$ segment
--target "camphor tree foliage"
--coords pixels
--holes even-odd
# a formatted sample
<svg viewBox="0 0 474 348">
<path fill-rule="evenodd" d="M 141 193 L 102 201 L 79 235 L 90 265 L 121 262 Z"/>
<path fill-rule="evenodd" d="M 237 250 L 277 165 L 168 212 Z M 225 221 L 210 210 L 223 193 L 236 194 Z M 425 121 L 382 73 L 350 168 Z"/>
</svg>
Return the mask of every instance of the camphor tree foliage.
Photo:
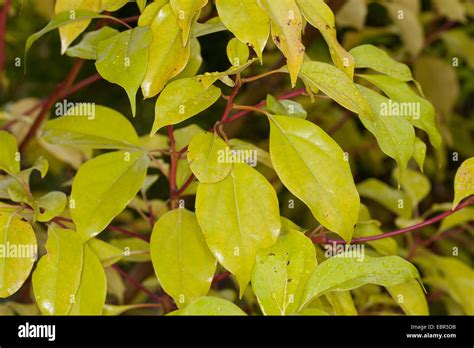
<svg viewBox="0 0 474 348">
<path fill-rule="evenodd" d="M 96 0 L 18 1 L 3 0 L 0 19 L 2 106 L 0 117 L 0 308 L 1 314 L 87 315 L 153 314 L 162 315 L 257 315 L 474 314 L 474 276 L 472 268 L 474 203 L 473 114 L 474 75 L 473 7 L 469 1 L 281 0 Z"/>
</svg>

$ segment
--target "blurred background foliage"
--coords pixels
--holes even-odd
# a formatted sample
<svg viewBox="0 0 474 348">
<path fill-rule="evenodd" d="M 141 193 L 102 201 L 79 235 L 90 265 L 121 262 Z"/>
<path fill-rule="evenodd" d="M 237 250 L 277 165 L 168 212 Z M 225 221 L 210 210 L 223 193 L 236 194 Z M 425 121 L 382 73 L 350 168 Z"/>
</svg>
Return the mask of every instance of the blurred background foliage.
<svg viewBox="0 0 474 348">
<path fill-rule="evenodd" d="M 415 210 L 419 213 L 410 221 L 404 221 L 375 202 L 364 200 L 374 218 L 380 221 L 386 230 L 413 224 L 423 218 L 422 213 L 436 211 L 440 206 L 435 204 L 453 201 L 453 178 L 458 167 L 465 159 L 474 156 L 474 17 L 474 2 L 468 0 L 332 0 L 327 2 L 335 13 L 339 40 L 347 50 L 362 44 L 372 44 L 384 49 L 394 58 L 409 65 L 427 97 L 436 108 L 438 125 L 443 137 L 443 156 L 438 160 L 432 148 L 428 147 L 424 173 L 431 183 L 431 192 L 424 197 Z M 37 42 L 29 54 L 26 75 L 23 66 L 24 45 L 28 36 L 44 27 L 53 15 L 54 0 L 14 0 L 10 12 L 6 36 L 6 60 L 0 96 L 0 128 L 5 127 L 14 119 L 21 120 L 8 128 L 21 140 L 35 115 L 23 115 L 38 99 L 46 98 L 64 78 L 74 62 L 74 58 L 60 55 L 60 44 L 58 32 L 54 31 Z M 330 100 L 317 99 L 313 104 L 309 97 L 296 98 L 308 112 L 308 119 L 327 131 L 349 155 L 356 184 L 368 178 L 376 178 L 396 189 L 397 185 L 392 173 L 397 164 L 381 151 L 372 135 L 364 128 L 356 117 Z M 143 100 L 138 96 L 137 117 L 132 119 L 128 100 L 122 89 L 105 81 L 100 81 L 68 97 L 68 101 L 91 102 L 116 109 L 128 117 L 140 135 L 148 136 L 154 117 L 154 99 Z M 465 264 L 471 264 L 474 251 L 473 228 L 473 209 L 466 209 L 464 215 L 442 226 L 445 230 L 460 225 L 468 233 L 459 233 L 431 244 L 430 251 L 421 251 L 415 256 L 426 255 L 421 261 L 413 260 L 425 276 L 437 273 L 432 268 L 435 261 L 428 261 L 432 251 L 439 255 L 451 256 L 453 246 L 459 246 L 461 258 Z M 39 155 L 46 157 L 50 164 L 50 173 L 45 180 L 39 180 L 39 175 L 32 175 L 32 185 L 38 192 L 68 186 L 75 173 L 73 161 L 80 164 L 85 158 L 63 160 L 70 154 L 53 154 L 36 141 L 32 141 L 26 153 L 25 165 L 32 164 Z M 200 72 L 225 71 L 229 66 L 225 52 L 228 41 L 233 37 L 230 32 L 224 31 L 199 38 L 203 62 Z M 266 98 L 267 94 L 278 96 L 290 90 L 289 76 L 277 74 L 244 86 L 236 101 L 240 105 L 253 105 Z M 280 185 L 271 169 L 260 165 L 260 169 L 279 191 L 282 214 L 309 230 L 317 225 L 308 209 Z M 263 117 L 246 117 L 225 127 L 227 135 L 248 141 L 267 150 L 269 126 Z M 398 313 L 391 298 L 381 293 L 381 287 L 366 286 L 353 292 L 355 303 L 361 313 Z M 467 311 L 460 306 L 459 292 L 435 284 L 436 291 L 427 291 L 432 314 L 461 314 Z M 314 60 L 331 63 L 328 47 L 317 30 L 307 25 L 303 36 L 308 56 Z M 248 77 L 283 66 L 285 62 L 279 50 L 269 41 L 263 65 L 253 64 L 245 73 Z M 193 132 L 185 126 L 196 124 L 205 129 L 212 127 L 222 114 L 225 104 L 222 100 L 199 116 L 180 124 L 184 128 L 182 134 Z M 160 178 L 147 194 L 155 199 L 166 200 L 169 194 L 166 178 Z M 118 303 L 131 296 L 112 272 L 108 277 Z M 147 224 L 127 210 L 118 219 L 139 231 L 147 228 Z M 130 3 L 112 15 L 119 18 L 135 16 L 139 13 L 135 3 Z M 405 7 L 409 21 L 396 21 L 393 4 Z M 216 16 L 216 11 L 211 2 L 201 13 L 201 22 Z M 93 62 L 87 62 L 78 79 L 97 73 Z M 422 229 L 418 238 L 427 239 L 439 229 L 432 226 Z M 415 236 L 397 236 L 397 243 L 407 249 Z M 234 300 L 236 295 L 231 289 L 221 289 L 221 296 Z M 250 307 L 258 307 L 250 292 L 246 299 Z M 143 302 L 143 294 L 135 293 L 132 302 Z M 144 284 L 152 288 L 157 286 L 150 277 Z M 425 135 L 417 132 L 418 136 L 426 140 Z M 412 169 L 416 169 L 415 163 L 410 163 Z M 287 204 L 294 199 L 295 205 Z"/>
</svg>

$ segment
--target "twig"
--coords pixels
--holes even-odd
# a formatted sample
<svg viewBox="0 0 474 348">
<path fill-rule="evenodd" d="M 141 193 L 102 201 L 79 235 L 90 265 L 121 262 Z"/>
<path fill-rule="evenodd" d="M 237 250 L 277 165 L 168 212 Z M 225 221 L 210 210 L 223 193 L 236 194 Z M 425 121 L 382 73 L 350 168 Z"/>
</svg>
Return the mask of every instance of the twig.
<svg viewBox="0 0 474 348">
<path fill-rule="evenodd" d="M 155 302 L 163 304 L 162 298 L 151 291 L 145 287 L 138 281 L 118 266 L 116 265 L 112 265 L 112 268 L 122 275 L 130 283 L 135 287 L 140 290 L 147 294 L 150 299 L 151 299 Z"/>
</svg>

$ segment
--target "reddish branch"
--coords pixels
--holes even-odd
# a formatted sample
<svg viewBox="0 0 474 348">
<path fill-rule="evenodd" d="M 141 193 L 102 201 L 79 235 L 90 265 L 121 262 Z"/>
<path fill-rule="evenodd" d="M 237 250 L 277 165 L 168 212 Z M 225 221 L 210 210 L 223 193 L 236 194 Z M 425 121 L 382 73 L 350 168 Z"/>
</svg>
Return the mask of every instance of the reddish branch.
<svg viewBox="0 0 474 348">
<path fill-rule="evenodd" d="M 162 304 L 163 302 L 162 298 L 151 291 L 142 285 L 141 283 L 118 266 L 116 265 L 112 265 L 112 268 L 118 272 L 125 278 L 126 278 L 128 282 L 138 289 L 144 292 L 151 299 L 155 302 L 160 303 Z"/>
<path fill-rule="evenodd" d="M 2 9 L 0 13 L 0 86 L 2 85 L 3 77 L 3 73 L 5 62 L 5 44 L 6 28 L 8 16 L 8 14 L 10 7 L 10 0 L 4 0 L 4 4 Z"/>
<path fill-rule="evenodd" d="M 53 106 L 56 101 L 60 99 L 65 90 L 68 90 L 71 86 L 79 73 L 84 63 L 84 60 L 76 60 L 66 78 L 63 82 L 58 85 L 54 91 L 43 104 L 40 112 L 33 123 L 28 132 L 21 143 L 19 148 L 20 152 L 23 152 L 28 144 L 33 138 L 43 122 L 47 117 L 50 110 Z"/>
<path fill-rule="evenodd" d="M 356 238 L 352 239 L 350 243 L 354 244 L 378 240 L 414 231 L 433 224 L 443 219 L 468 206 L 474 204 L 474 195 L 462 202 L 455 208 L 445 212 L 434 217 L 426 220 L 418 224 L 413 225 L 408 227 L 377 235 L 365 237 Z M 320 244 L 346 244 L 346 242 L 342 240 L 331 239 L 325 235 L 320 235 L 312 238 L 313 242 Z"/>
<path fill-rule="evenodd" d="M 179 196 L 177 194 L 177 186 L 176 182 L 177 172 L 177 165 L 180 155 L 176 150 L 176 142 L 174 136 L 173 126 L 171 125 L 167 127 L 170 144 L 170 164 L 169 181 L 170 201 L 171 209 L 175 209 L 177 207 L 176 200 Z"/>
</svg>

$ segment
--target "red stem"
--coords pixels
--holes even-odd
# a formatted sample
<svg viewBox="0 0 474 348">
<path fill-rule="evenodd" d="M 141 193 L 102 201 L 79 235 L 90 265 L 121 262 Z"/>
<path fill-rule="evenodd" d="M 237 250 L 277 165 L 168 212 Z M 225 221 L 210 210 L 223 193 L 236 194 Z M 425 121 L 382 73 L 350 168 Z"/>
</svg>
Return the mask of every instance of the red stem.
<svg viewBox="0 0 474 348">
<path fill-rule="evenodd" d="M 437 222 L 474 203 L 474 196 L 471 196 L 455 208 L 438 215 L 432 218 L 415 225 L 400 229 L 378 235 L 365 237 L 355 238 L 350 241 L 350 244 L 360 243 L 382 239 L 406 233 L 428 226 Z M 313 242 L 320 244 L 346 244 L 345 240 L 340 240 L 332 239 L 324 235 L 320 235 L 312 238 Z"/>
<path fill-rule="evenodd" d="M 149 298 L 153 300 L 155 302 L 163 304 L 162 303 L 162 299 L 157 295 L 145 287 L 138 281 L 133 277 L 131 276 L 117 265 L 112 265 L 112 268 L 118 272 L 125 278 L 126 278 L 128 282 L 132 284 L 133 286 L 147 294 Z"/>
</svg>

